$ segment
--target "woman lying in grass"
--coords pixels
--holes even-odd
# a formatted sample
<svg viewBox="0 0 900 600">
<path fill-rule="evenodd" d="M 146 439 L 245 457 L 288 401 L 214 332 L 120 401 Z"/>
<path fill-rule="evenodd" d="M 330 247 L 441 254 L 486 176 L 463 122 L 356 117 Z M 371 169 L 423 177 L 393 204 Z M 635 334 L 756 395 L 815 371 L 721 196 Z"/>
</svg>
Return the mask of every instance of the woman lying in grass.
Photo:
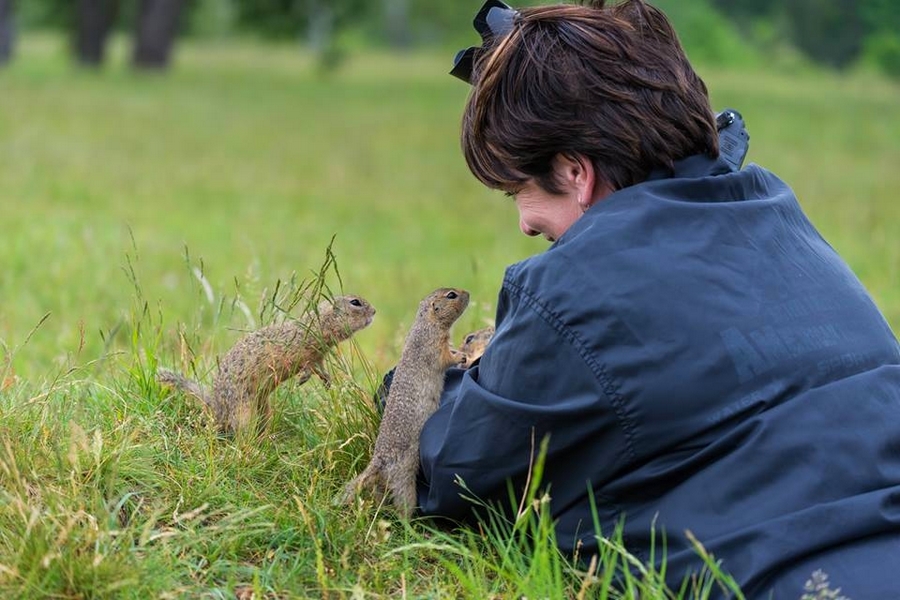
<svg viewBox="0 0 900 600">
<path fill-rule="evenodd" d="M 463 118 L 462 145 L 469 167 L 479 181 L 514 198 L 522 233 L 551 241 L 548 251 L 508 268 L 500 293 L 494 337 L 477 366 L 450 372 L 440 408 L 421 433 L 420 512 L 467 521 L 475 510 L 456 480 L 481 499 L 508 504 L 508 481 L 517 493 L 524 488 L 536 439 L 549 438 L 544 472 L 559 547 L 587 559 L 598 550 L 598 538 L 624 519 L 623 539 L 630 552 L 644 560 L 651 556 L 653 530 L 665 536 L 667 572 L 673 586 L 702 565 L 688 531 L 733 575 L 749 598 L 798 599 L 814 572 L 825 573 L 843 594 L 856 600 L 895 597 L 897 586 L 892 567 L 900 559 L 900 348 L 887 323 L 857 278 L 806 218 L 790 187 L 766 169 L 752 164 L 743 169 L 723 159 L 706 87 L 689 63 L 666 16 L 640 0 L 609 6 L 545 6 L 515 10 L 490 0 L 476 20 L 485 44 L 459 54 L 453 73 L 473 85 Z"/>
</svg>

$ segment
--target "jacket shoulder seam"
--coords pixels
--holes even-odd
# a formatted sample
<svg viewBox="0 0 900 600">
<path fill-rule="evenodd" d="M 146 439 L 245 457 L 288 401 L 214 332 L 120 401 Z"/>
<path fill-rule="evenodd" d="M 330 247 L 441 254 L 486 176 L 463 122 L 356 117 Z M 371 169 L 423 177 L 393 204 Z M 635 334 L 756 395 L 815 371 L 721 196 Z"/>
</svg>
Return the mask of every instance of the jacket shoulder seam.
<svg viewBox="0 0 900 600">
<path fill-rule="evenodd" d="M 504 280 L 504 285 L 512 292 L 523 300 L 534 312 L 575 349 L 600 384 L 603 392 L 611 404 L 625 436 L 628 456 L 632 460 L 636 460 L 635 441 L 636 434 L 634 425 L 627 415 L 624 396 L 619 392 L 620 384 L 608 372 L 603 364 L 596 360 L 592 353 L 588 351 L 586 343 L 579 334 L 564 324 L 560 318 L 550 309 L 542 303 L 522 286 L 516 283 L 507 275 Z"/>
</svg>

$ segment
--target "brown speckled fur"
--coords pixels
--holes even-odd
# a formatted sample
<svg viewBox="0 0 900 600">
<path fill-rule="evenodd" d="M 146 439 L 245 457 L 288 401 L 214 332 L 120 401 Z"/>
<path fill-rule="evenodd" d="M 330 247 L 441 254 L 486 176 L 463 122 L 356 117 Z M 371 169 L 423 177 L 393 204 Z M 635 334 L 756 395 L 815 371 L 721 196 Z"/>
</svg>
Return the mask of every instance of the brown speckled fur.
<svg viewBox="0 0 900 600">
<path fill-rule="evenodd" d="M 361 490 L 368 489 L 389 494 L 400 515 L 408 519 L 416 508 L 416 491 L 415 480 L 419 464 L 419 435 L 426 420 L 437 408 L 443 387 L 445 370 L 460 361 L 460 354 L 450 347 L 450 328 L 467 307 L 470 294 L 464 290 L 440 287 L 420 302 L 416 318 L 407 336 L 400 359 L 396 367 L 370 462 L 364 471 L 347 485 L 341 501 L 348 504 Z"/>
<path fill-rule="evenodd" d="M 244 336 L 221 358 L 211 391 L 180 374 L 164 369 L 158 369 L 157 379 L 161 384 L 182 390 L 201 399 L 211 410 L 216 423 L 222 431 L 237 432 L 247 429 L 256 419 L 260 419 L 258 425 L 263 426 L 271 420 L 272 412 L 269 396 L 284 381 L 299 374 L 301 383 L 307 381 L 313 372 L 328 384 L 328 379 L 321 367 L 322 358 L 332 347 L 370 324 L 375 314 L 374 308 L 365 300 L 358 296 L 338 296 L 333 301 L 325 300 L 320 303 L 317 310 L 298 320 L 290 320 L 280 324 L 267 326 Z"/>
</svg>

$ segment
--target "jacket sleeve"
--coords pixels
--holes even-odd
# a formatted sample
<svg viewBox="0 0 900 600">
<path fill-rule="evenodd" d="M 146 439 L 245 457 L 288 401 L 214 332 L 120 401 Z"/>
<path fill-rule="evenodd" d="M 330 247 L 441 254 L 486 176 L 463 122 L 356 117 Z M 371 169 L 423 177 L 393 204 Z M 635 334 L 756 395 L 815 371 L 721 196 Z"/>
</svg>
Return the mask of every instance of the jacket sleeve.
<svg viewBox="0 0 900 600">
<path fill-rule="evenodd" d="M 616 461 L 619 428 L 601 387 L 563 321 L 520 289 L 505 284 L 499 298 L 496 332 L 479 364 L 468 370 L 450 370 L 439 410 L 425 423 L 420 440 L 419 504 L 423 514 L 461 520 L 471 516 L 474 505 L 465 496 L 475 496 L 481 501 L 499 502 L 502 509 L 511 507 L 509 481 L 517 499 L 521 493 L 531 464 L 545 435 L 550 435 L 546 473 L 552 473 L 554 503 L 586 494 L 586 478 L 595 468 L 584 468 L 585 452 L 592 448 L 608 453 L 609 461 Z M 597 472 L 605 472 L 604 460 L 594 459 Z M 464 482 L 466 491 L 456 481 Z"/>
</svg>

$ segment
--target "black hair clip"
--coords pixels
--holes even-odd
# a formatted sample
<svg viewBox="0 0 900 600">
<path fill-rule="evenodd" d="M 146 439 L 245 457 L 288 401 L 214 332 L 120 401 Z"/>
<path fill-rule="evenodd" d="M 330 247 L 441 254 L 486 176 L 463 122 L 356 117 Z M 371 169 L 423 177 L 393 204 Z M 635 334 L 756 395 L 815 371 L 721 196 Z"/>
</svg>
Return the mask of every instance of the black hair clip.
<svg viewBox="0 0 900 600">
<path fill-rule="evenodd" d="M 487 0 L 476 15 L 473 22 L 473 26 L 482 38 L 482 46 L 475 46 L 459 51 L 454 58 L 454 65 L 450 74 L 470 84 L 472 72 L 476 55 L 486 48 L 494 38 L 507 34 L 512 29 L 514 19 L 518 12 L 499 0 Z"/>
</svg>

